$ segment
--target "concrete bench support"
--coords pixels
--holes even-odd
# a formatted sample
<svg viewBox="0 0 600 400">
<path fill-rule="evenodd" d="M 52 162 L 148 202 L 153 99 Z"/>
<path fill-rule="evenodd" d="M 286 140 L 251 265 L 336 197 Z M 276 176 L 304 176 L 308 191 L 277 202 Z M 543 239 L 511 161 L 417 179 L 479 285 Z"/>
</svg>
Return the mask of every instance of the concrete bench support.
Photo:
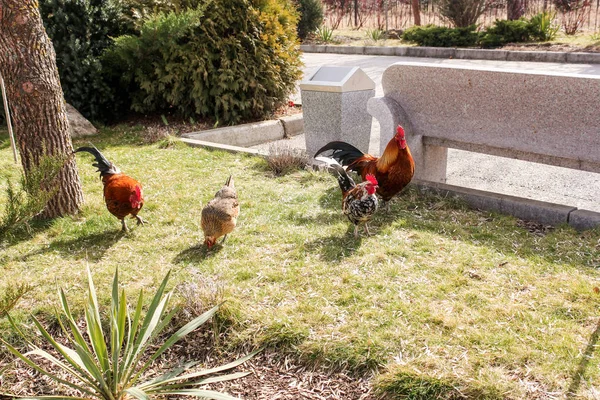
<svg viewBox="0 0 600 400">
<path fill-rule="evenodd" d="M 367 105 L 367 110 L 380 124 L 381 139 L 380 144 L 380 153 L 382 155 L 389 141 L 394 136 L 397 125 L 402 125 L 405 130 L 408 144 L 415 161 L 415 179 L 442 183 L 446 182 L 447 147 L 432 145 L 425 146 L 423 135 L 416 134 L 411 122 L 404 110 L 395 100 L 387 97 L 377 97 L 370 99 Z"/>
</svg>

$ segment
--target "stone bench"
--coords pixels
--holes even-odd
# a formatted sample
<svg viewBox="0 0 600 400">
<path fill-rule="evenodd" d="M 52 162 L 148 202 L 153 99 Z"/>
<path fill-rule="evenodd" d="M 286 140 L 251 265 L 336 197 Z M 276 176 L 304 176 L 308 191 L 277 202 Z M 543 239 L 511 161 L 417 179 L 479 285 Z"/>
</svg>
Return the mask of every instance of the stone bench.
<svg viewBox="0 0 600 400">
<path fill-rule="evenodd" d="M 380 122 L 381 142 L 381 153 L 400 123 L 405 129 L 408 143 L 415 159 L 415 180 L 437 184 L 446 182 L 447 149 L 452 148 L 600 173 L 600 76 L 551 72 L 545 73 L 478 66 L 460 66 L 444 64 L 401 62 L 388 67 L 381 78 L 384 96 L 370 99 L 367 110 Z"/>
</svg>

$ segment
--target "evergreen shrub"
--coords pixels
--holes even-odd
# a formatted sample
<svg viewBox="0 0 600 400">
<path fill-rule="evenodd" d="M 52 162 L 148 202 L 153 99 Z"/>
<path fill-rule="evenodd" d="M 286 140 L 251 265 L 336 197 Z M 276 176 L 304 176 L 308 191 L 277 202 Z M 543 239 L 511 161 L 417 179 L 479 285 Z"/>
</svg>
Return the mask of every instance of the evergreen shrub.
<svg viewBox="0 0 600 400">
<path fill-rule="evenodd" d="M 128 35 L 117 38 L 114 46 L 105 54 L 105 65 L 110 66 L 113 77 L 119 77 L 122 87 L 131 88 L 133 110 L 144 113 L 174 111 L 185 117 L 196 116 L 211 118 L 221 124 L 232 124 L 265 116 L 284 103 L 301 74 L 296 28 L 297 17 L 291 4 L 275 0 L 216 0 L 178 12 L 161 13 L 150 18 L 142 26 L 139 35 Z"/>
<path fill-rule="evenodd" d="M 525 42 L 534 40 L 545 41 L 550 40 L 555 37 L 558 27 L 553 23 L 555 16 L 549 13 L 541 13 L 528 20 L 524 18 L 516 20 L 496 20 L 493 25 L 481 32 L 476 32 L 476 25 L 471 25 L 465 28 L 452 28 L 429 25 L 423 27 L 417 26 L 407 29 L 402 36 L 403 40 L 414 42 L 421 46 L 440 47 L 467 47 L 471 46 L 492 47 L 499 47 L 509 43 Z"/>
<path fill-rule="evenodd" d="M 451 28 L 432 25 L 428 25 L 423 27 L 419 26 L 415 26 L 405 30 L 402 35 L 402 39 L 408 41 L 417 43 L 419 46 L 438 47 L 463 47 L 476 46 L 478 39 L 478 34 L 476 31 L 476 25 L 472 25 L 462 28 Z"/>
<path fill-rule="evenodd" d="M 496 20 L 493 25 L 487 28 L 480 38 L 480 45 L 483 47 L 498 47 L 510 43 L 526 42 L 532 40 L 532 27 L 530 23 L 523 18 L 516 20 Z"/>
<path fill-rule="evenodd" d="M 118 93 L 105 81 L 100 56 L 112 43 L 112 38 L 129 32 L 130 27 L 122 17 L 121 5 L 115 0 L 40 0 L 39 4 L 46 31 L 52 42 L 55 50 L 58 70 L 65 99 L 87 118 L 94 120 L 109 120 L 123 105 L 118 99 Z"/>
<path fill-rule="evenodd" d="M 321 0 L 298 0 L 298 11 L 300 15 L 297 28 L 298 36 L 301 40 L 306 39 L 309 34 L 315 32 L 323 23 L 324 14 Z"/>
<path fill-rule="evenodd" d="M 465 28 L 470 26 L 476 24 L 479 18 L 494 2 L 487 0 L 438 0 L 437 3 L 438 11 L 443 18 L 449 22 L 455 27 L 459 27 Z"/>
<path fill-rule="evenodd" d="M 139 30 L 145 20 L 158 13 L 179 12 L 196 8 L 203 0 L 119 0 L 121 4 L 123 17 L 132 27 L 135 33 L 139 33 Z"/>
</svg>

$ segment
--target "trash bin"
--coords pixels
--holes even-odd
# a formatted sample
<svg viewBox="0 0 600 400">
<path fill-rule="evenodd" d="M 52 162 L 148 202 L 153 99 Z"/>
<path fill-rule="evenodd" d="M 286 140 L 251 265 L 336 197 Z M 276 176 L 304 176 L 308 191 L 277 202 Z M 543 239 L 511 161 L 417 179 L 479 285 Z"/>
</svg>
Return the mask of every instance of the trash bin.
<svg viewBox="0 0 600 400">
<path fill-rule="evenodd" d="M 375 95 L 375 83 L 358 67 L 322 66 L 300 83 L 306 145 L 308 156 L 313 157 L 316 151 L 329 142 L 334 141 L 343 141 L 351 144 L 366 153 L 369 148 L 372 121 L 372 117 L 367 111 L 367 101 Z"/>
</svg>

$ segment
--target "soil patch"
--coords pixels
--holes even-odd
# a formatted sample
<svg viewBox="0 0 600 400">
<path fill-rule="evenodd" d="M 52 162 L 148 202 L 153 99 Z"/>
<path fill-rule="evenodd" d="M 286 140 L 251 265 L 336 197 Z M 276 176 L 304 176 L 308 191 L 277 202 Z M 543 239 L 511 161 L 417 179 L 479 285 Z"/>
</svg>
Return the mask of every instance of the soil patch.
<svg viewBox="0 0 600 400">
<path fill-rule="evenodd" d="M 542 51 L 565 52 L 589 52 L 600 53 L 600 46 L 592 45 L 584 47 L 561 43 L 533 43 L 531 44 L 509 44 L 501 48 L 502 50 L 519 51 Z"/>
</svg>

